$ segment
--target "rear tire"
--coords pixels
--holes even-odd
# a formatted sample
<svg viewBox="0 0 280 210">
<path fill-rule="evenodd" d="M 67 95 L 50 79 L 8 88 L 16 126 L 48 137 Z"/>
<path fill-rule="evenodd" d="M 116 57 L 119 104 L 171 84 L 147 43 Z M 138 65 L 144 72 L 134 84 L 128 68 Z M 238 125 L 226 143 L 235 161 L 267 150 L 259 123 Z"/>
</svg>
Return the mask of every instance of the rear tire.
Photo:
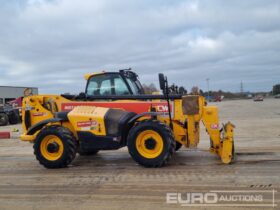
<svg viewBox="0 0 280 210">
<path fill-rule="evenodd" d="M 172 131 L 167 125 L 158 121 L 154 120 L 147 120 L 137 123 L 129 132 L 127 142 L 128 149 L 131 156 L 137 163 L 146 167 L 160 167 L 165 165 L 171 158 L 174 153 L 175 149 L 175 142 Z"/>
<path fill-rule="evenodd" d="M 63 168 L 68 166 L 72 162 L 75 157 L 77 148 L 77 143 L 75 138 L 71 132 L 66 128 L 59 126 L 49 126 L 40 131 L 40 132 L 36 138 L 34 146 L 33 145 L 35 155 L 40 164 L 47 168 Z"/>
<path fill-rule="evenodd" d="M 3 113 L 0 113 L 0 126 L 4 126 L 8 124 L 9 119 L 7 114 Z"/>
</svg>

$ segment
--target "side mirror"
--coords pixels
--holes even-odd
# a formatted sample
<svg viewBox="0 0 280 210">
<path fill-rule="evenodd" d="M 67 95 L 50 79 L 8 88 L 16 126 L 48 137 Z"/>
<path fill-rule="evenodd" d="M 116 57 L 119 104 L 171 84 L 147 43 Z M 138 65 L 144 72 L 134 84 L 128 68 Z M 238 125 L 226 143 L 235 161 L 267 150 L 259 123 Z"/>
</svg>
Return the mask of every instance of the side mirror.
<svg viewBox="0 0 280 210">
<path fill-rule="evenodd" d="M 79 99 L 86 99 L 86 94 L 84 92 L 80 92 L 82 93 L 79 93 L 78 98 Z"/>
<path fill-rule="evenodd" d="M 165 79 L 164 74 L 160 73 L 159 73 L 158 77 L 159 75 L 159 81 L 160 89 L 164 91 L 165 91 L 166 86 L 165 83 Z"/>
</svg>

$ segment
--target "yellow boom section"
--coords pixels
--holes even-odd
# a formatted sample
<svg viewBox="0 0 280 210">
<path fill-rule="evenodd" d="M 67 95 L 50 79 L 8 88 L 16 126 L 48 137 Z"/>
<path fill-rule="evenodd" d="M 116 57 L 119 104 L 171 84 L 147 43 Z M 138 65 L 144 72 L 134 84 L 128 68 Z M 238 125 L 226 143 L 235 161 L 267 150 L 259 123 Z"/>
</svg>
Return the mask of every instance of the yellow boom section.
<svg viewBox="0 0 280 210">
<path fill-rule="evenodd" d="M 234 126 L 231 122 L 226 123 L 223 127 L 220 127 L 218 112 L 218 108 L 215 106 L 207 106 L 204 97 L 200 96 L 193 95 L 189 96 L 184 96 L 181 101 L 182 105 L 182 114 L 180 112 L 178 109 L 175 114 L 179 113 L 177 117 L 181 116 L 181 120 L 184 120 L 183 114 L 185 116 L 187 124 L 187 130 L 186 137 L 187 141 L 179 141 L 186 147 L 197 147 L 200 139 L 200 120 L 203 123 L 210 138 L 210 152 L 217 154 L 221 158 L 222 162 L 227 164 L 233 161 L 234 153 L 234 145 L 233 141 L 234 131 Z"/>
</svg>

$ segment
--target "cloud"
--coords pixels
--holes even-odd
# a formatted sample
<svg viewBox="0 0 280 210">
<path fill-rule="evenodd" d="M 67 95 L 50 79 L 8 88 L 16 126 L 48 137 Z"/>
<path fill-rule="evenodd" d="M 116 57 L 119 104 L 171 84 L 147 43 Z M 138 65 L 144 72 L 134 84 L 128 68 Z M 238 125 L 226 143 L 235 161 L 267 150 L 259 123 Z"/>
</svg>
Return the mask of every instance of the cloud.
<svg viewBox="0 0 280 210">
<path fill-rule="evenodd" d="M 107 0 L 99 1 L 85 0 L 81 1 L 75 0 L 31 0 L 27 1 L 13 0 L 2 2 L 0 10 L 0 23 L 2 27 L 0 31 L 0 68 L 1 76 L 0 81 L 2 85 L 38 86 L 41 93 L 58 93 L 69 92 L 76 93 L 84 90 L 83 74 L 106 69 L 110 71 L 131 67 L 139 74 L 141 79 L 147 83 L 153 82 L 157 85 L 157 73 L 162 72 L 168 76 L 171 83 L 183 85 L 189 89 L 194 85 L 198 85 L 203 89 L 207 88 L 205 78 L 210 78 L 210 89 L 219 89 L 239 91 L 241 79 L 244 85 L 244 89 L 254 91 L 271 90 L 273 84 L 279 82 L 280 62 L 279 56 L 280 46 L 280 2 L 275 0 L 228 1 L 216 0 L 207 1 L 191 0 L 177 0 L 173 1 L 157 0 L 152 1 L 144 0 Z"/>
</svg>

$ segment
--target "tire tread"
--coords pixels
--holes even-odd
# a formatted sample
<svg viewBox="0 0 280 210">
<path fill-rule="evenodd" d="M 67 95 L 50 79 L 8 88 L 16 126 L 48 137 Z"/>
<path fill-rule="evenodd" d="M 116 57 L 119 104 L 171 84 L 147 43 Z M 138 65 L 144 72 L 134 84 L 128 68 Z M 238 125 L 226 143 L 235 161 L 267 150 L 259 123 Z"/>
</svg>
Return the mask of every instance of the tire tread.
<svg viewBox="0 0 280 210">
<path fill-rule="evenodd" d="M 146 167 L 155 167 L 153 168 L 161 167 L 167 164 L 171 159 L 175 151 L 175 147 L 176 143 L 174 137 L 173 132 L 170 127 L 169 128 L 166 124 L 154 119 L 150 119 L 148 120 L 144 120 L 134 125 L 134 126 L 130 131 L 128 135 L 128 149 L 131 156 L 137 163 Z M 135 139 L 137 135 L 137 130 L 141 128 L 142 127 L 150 127 L 155 127 L 161 131 L 161 134 L 162 138 L 165 138 L 165 144 L 168 148 L 165 154 L 158 160 L 158 159 L 153 162 L 151 160 L 147 160 L 140 155 L 136 150 L 134 152 L 133 146 L 133 142 Z"/>
<path fill-rule="evenodd" d="M 76 141 L 77 141 L 71 131 L 64 127 L 60 126 L 48 126 L 41 130 L 37 137 L 36 138 L 35 144 L 33 146 L 34 150 L 34 154 L 36 158 L 40 164 L 47 168 L 63 168 L 68 166 L 74 159 L 76 155 L 77 148 L 77 144 Z M 63 154 L 61 158 L 55 161 L 50 161 L 45 159 L 41 154 L 40 148 L 40 144 L 43 138 L 48 135 L 55 135 L 59 137 L 62 141 L 64 145 L 64 150 Z"/>
</svg>

